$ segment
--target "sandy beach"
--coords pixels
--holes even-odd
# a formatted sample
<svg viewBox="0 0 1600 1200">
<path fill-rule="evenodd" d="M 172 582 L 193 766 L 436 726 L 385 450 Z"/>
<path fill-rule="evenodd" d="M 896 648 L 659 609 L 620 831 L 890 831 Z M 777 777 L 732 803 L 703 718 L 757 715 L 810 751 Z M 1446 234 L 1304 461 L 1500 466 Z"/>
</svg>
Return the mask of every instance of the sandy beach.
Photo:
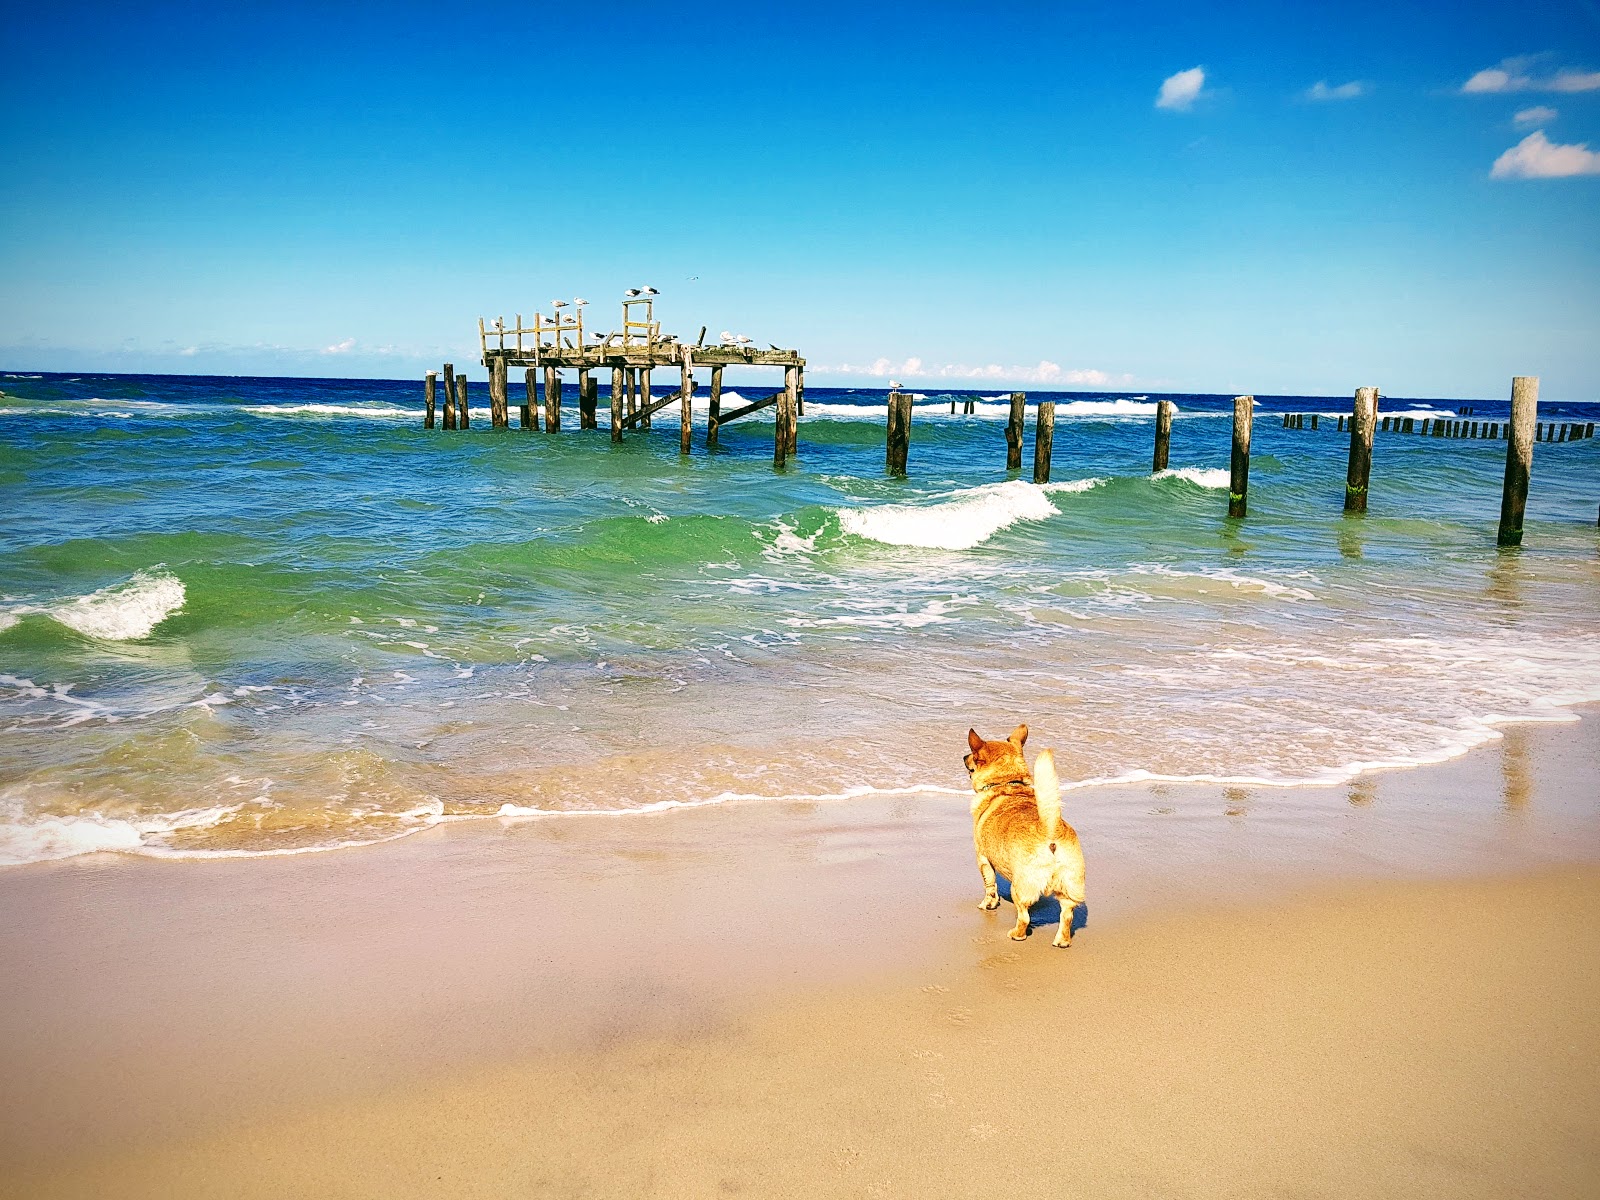
<svg viewBox="0 0 1600 1200">
<path fill-rule="evenodd" d="M 1442 766 L 1368 776 L 1338 788 L 1259 789 L 1146 784 L 1066 794 L 1089 855 L 1089 920 L 1070 951 L 1053 950 L 1047 925 L 1022 945 L 1006 941 L 1010 908 L 980 914 L 964 803 L 952 798 L 870 797 L 829 804 L 732 806 L 627 819 L 596 817 L 459 824 L 372 849 L 270 859 L 164 862 L 99 855 L 0 874 L 7 970 L 0 1013 L 0 1191 L 9 1196 L 968 1196 L 996 1190 L 1059 1195 L 1588 1196 L 1600 1179 L 1600 817 L 1593 804 L 1600 740 L 1592 711 L 1580 723 L 1508 727 L 1504 739 Z M 1164 817 L 1118 825 L 1118 809 Z"/>
</svg>

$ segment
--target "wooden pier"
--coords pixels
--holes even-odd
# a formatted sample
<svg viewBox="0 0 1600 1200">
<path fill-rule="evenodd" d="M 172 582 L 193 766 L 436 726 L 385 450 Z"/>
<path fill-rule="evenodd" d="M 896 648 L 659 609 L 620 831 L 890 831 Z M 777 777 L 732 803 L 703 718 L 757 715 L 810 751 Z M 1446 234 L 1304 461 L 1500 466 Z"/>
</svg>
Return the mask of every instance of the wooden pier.
<svg viewBox="0 0 1600 1200">
<path fill-rule="evenodd" d="M 621 329 L 601 334 L 584 329 L 584 300 L 555 302 L 552 315 L 538 314 L 527 325 L 519 313 L 509 327 L 503 318 L 478 322 L 482 365 L 488 369 L 492 426 L 509 428 L 508 379 L 513 367 L 525 370 L 526 401 L 520 407 L 520 428 L 532 431 L 541 429 L 536 381 L 542 372 L 543 432 L 553 434 L 562 430 L 563 371 L 576 372 L 580 430 L 597 428 L 598 372 L 611 372 L 610 440 L 621 442 L 627 430 L 650 429 L 653 416 L 674 405 L 679 406 L 680 453 L 692 451 L 693 401 L 699 385 L 695 372 L 705 369 L 711 375 L 705 448 L 717 449 L 721 430 L 728 424 L 767 408 L 776 408 L 773 465 L 783 467 L 798 450 L 798 418 L 802 415 L 805 359 L 794 349 L 756 348 L 747 338 L 724 335 L 718 343 L 707 344 L 704 326 L 693 344 L 665 333 L 653 315 L 654 289 L 634 289 L 623 299 Z M 724 373 L 728 367 L 783 368 L 784 386 L 770 395 L 727 412 L 721 409 Z M 678 388 L 657 400 L 653 397 L 652 372 L 676 370 Z"/>
</svg>

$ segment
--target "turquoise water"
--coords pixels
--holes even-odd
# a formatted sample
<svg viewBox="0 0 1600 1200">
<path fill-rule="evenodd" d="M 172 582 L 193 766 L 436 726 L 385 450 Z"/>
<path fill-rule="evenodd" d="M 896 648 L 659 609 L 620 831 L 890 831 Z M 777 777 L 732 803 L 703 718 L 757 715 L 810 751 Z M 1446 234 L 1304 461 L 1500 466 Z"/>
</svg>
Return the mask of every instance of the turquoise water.
<svg viewBox="0 0 1600 1200">
<path fill-rule="evenodd" d="M 1341 516 L 1347 438 L 1331 428 L 1349 398 L 1258 398 L 1248 519 L 1225 519 L 1231 397 L 1177 395 L 1170 475 L 1150 477 L 1153 398 L 1060 393 L 1052 485 L 1005 474 L 1004 402 L 981 396 L 977 414 L 950 416 L 947 393 L 918 402 L 907 480 L 884 475 L 884 393 L 808 387 L 797 460 L 773 470 L 770 411 L 723 429 L 721 452 L 680 457 L 675 410 L 618 447 L 570 418 L 562 435 L 490 429 L 480 382 L 470 431 L 423 431 L 421 382 L 15 375 L 0 380 L 0 863 L 20 863 L 100 850 L 172 855 L 284 853 L 375 842 L 446 820 L 855 794 L 866 789 L 963 794 L 966 727 L 994 734 L 1026 719 L 1072 781 L 1151 776 L 1295 784 L 1447 758 L 1490 737 L 1505 721 L 1557 719 L 1600 694 L 1600 440 L 1537 445 L 1524 548 L 1495 549 L 1504 444 L 1379 434 L 1368 516 Z M 1460 401 L 1383 400 L 1384 414 L 1451 415 Z M 1544 405 L 1540 420 L 1597 420 L 1600 405 Z M 1279 413 L 1330 413 L 1323 430 L 1283 430 Z M 1476 402 L 1478 420 L 1505 420 L 1507 404 Z M 753 399 L 771 383 L 728 379 Z"/>
</svg>

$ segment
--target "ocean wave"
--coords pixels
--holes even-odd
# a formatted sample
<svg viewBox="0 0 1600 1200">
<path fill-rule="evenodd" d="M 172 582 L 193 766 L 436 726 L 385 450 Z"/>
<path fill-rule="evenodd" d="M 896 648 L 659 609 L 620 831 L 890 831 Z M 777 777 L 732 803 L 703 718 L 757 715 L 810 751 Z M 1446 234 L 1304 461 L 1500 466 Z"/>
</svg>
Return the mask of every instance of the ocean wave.
<svg viewBox="0 0 1600 1200">
<path fill-rule="evenodd" d="M 1150 478 L 1154 480 L 1175 479 L 1190 483 L 1203 488 L 1214 489 L 1224 489 L 1230 487 L 1231 477 L 1229 469 L 1215 468 L 1182 467 L 1184 468 L 1167 469 L 1154 473 Z"/>
<path fill-rule="evenodd" d="M 156 626 L 179 611 L 185 603 L 186 591 L 183 582 L 162 567 L 136 573 L 126 580 L 80 597 L 46 604 L 17 604 L 0 613 L 0 632 L 13 627 L 26 615 L 42 615 L 85 636 L 104 641 L 133 641 L 148 637 Z"/>
<path fill-rule="evenodd" d="M 841 528 L 848 534 L 891 545 L 950 550 L 970 549 L 984 542 L 998 532 L 1020 521 L 1044 520 L 1059 514 L 1049 498 L 1050 491 L 1061 493 L 1083 491 L 1097 485 L 1100 480 L 1081 480 L 1041 486 L 1021 480 L 1012 480 L 961 491 L 940 502 L 927 505 L 892 504 L 866 508 L 844 508 L 836 511 Z"/>
<path fill-rule="evenodd" d="M 314 417 L 353 417 L 378 420 L 415 419 L 421 416 L 420 411 L 391 406 L 318 403 L 303 403 L 294 405 L 244 405 L 239 410 L 255 415 L 279 418 Z M 490 409 L 474 409 L 469 407 L 469 416 L 482 420 L 489 420 Z"/>
<path fill-rule="evenodd" d="M 1219 568 L 1199 570 L 1182 570 L 1164 565 L 1150 565 L 1136 564 L 1128 567 L 1128 573 L 1137 576 L 1152 576 L 1175 580 L 1194 580 L 1223 583 L 1236 590 L 1258 592 L 1269 597 L 1294 600 L 1317 600 L 1315 594 L 1302 588 L 1268 579 L 1244 574 L 1228 568 Z"/>
</svg>

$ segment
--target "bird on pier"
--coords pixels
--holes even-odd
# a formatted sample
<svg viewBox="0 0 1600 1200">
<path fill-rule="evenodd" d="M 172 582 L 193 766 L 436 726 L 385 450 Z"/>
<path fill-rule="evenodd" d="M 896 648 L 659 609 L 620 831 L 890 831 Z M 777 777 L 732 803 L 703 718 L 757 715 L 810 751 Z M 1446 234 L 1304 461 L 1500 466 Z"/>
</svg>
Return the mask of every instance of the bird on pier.
<svg viewBox="0 0 1600 1200">
<path fill-rule="evenodd" d="M 892 379 L 888 381 L 888 385 L 891 390 L 898 390 L 902 385 L 897 381 Z"/>
<path fill-rule="evenodd" d="M 504 323 L 503 318 L 498 317 L 493 320 L 492 327 L 497 331 L 504 331 Z"/>
<path fill-rule="evenodd" d="M 553 308 L 558 309 L 568 306 L 568 301 L 562 300 L 553 300 L 552 302 Z"/>
<path fill-rule="evenodd" d="M 639 289 L 640 294 L 652 296 L 659 294 L 658 290 L 653 287 L 647 286 Z"/>
<path fill-rule="evenodd" d="M 746 335 L 740 334 L 735 336 L 735 343 L 742 346 L 747 346 L 753 344 L 753 339 Z"/>
<path fill-rule="evenodd" d="M 578 307 L 586 306 L 589 302 L 585 299 L 581 298 L 577 298 L 573 300 L 573 304 Z"/>
<path fill-rule="evenodd" d="M 735 335 L 728 331 L 721 331 L 720 338 L 722 344 L 727 345 L 735 344 L 736 340 Z"/>
<path fill-rule="evenodd" d="M 630 298 L 637 297 L 640 293 L 641 289 L 637 288 L 632 288 L 625 291 L 625 296 Z"/>
</svg>

